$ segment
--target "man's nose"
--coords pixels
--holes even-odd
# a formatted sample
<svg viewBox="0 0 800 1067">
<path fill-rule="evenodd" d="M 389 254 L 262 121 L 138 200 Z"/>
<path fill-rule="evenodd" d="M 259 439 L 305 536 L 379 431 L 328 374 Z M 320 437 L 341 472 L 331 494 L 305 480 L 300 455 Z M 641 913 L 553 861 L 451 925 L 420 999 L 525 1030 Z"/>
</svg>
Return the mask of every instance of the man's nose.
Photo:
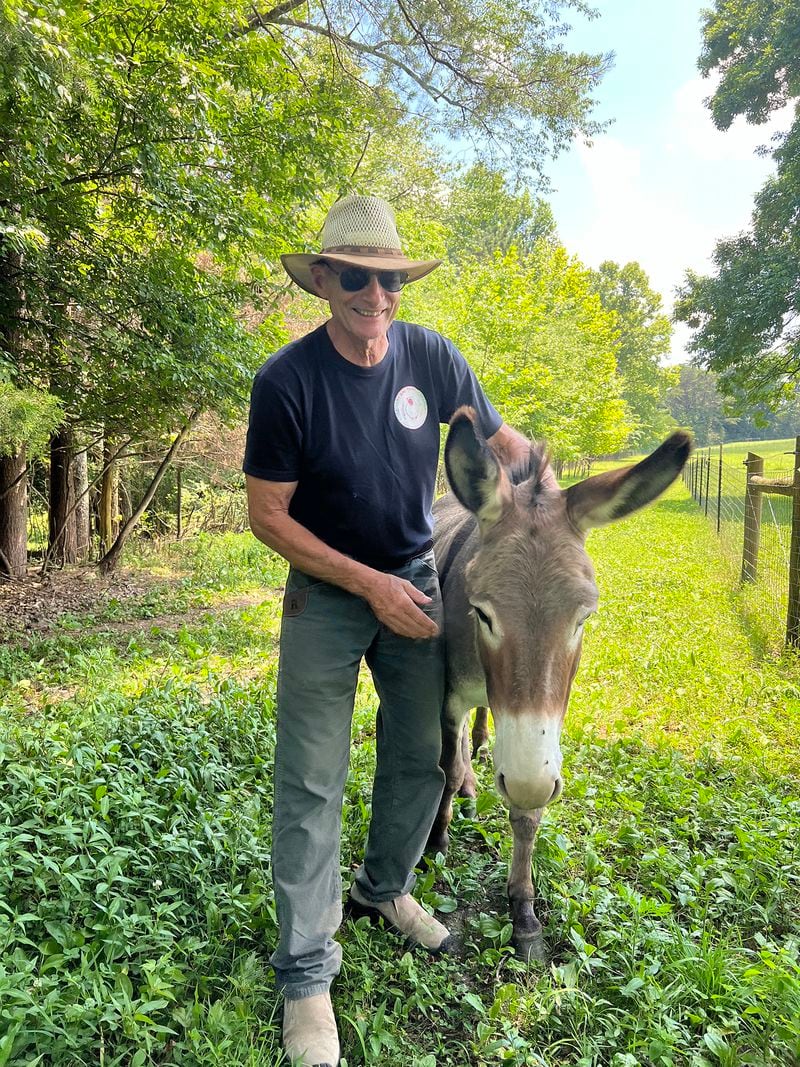
<svg viewBox="0 0 800 1067">
<path fill-rule="evenodd" d="M 371 274 L 368 283 L 362 291 L 364 293 L 373 298 L 380 299 L 383 295 L 384 291 L 378 280 L 377 274 Z"/>
</svg>

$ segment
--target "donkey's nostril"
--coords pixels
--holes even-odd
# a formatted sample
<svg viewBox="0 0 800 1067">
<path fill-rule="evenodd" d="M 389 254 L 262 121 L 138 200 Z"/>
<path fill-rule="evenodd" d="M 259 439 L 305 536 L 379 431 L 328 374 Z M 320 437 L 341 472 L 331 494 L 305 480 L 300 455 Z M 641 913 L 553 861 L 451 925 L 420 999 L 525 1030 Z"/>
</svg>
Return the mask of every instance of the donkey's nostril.
<svg viewBox="0 0 800 1067">
<path fill-rule="evenodd" d="M 503 774 L 499 773 L 497 777 L 497 785 L 498 789 L 503 795 L 507 795 L 507 792 L 505 784 L 505 779 Z"/>
</svg>

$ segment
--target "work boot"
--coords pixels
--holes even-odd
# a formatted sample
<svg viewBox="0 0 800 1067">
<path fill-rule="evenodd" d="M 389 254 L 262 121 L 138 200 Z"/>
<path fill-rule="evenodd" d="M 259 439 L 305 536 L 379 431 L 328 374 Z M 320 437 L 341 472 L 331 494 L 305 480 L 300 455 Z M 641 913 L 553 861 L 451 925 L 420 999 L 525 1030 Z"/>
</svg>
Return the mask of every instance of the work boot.
<svg viewBox="0 0 800 1067">
<path fill-rule="evenodd" d="M 298 999 L 284 999 L 283 1031 L 283 1047 L 293 1067 L 338 1067 L 340 1056 L 340 1049 L 336 1022 L 332 1007 L 330 994 L 327 992 Z"/>
<path fill-rule="evenodd" d="M 358 917 L 366 915 L 374 920 L 381 916 L 389 928 L 405 936 L 412 942 L 422 946 L 434 954 L 446 953 L 455 949 L 455 940 L 445 926 L 440 923 L 423 908 L 409 893 L 387 902 L 375 903 L 368 901 L 359 890 L 357 884 L 353 884 L 350 889 L 349 910 Z"/>
</svg>

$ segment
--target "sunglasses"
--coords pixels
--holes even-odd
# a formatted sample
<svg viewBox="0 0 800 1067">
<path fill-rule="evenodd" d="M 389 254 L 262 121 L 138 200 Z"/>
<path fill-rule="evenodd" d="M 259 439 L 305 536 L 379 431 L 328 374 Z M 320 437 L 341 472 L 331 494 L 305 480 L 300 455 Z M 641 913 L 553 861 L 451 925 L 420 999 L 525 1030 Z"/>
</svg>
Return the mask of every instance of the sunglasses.
<svg viewBox="0 0 800 1067">
<path fill-rule="evenodd" d="M 388 292 L 400 292 L 408 280 L 408 273 L 403 271 L 370 271 L 364 268 L 356 267 L 347 267 L 340 271 L 335 269 L 326 261 L 320 262 L 335 274 L 336 274 L 342 289 L 347 292 L 357 292 L 367 287 L 372 277 L 377 277 L 378 282 L 383 289 Z"/>
</svg>

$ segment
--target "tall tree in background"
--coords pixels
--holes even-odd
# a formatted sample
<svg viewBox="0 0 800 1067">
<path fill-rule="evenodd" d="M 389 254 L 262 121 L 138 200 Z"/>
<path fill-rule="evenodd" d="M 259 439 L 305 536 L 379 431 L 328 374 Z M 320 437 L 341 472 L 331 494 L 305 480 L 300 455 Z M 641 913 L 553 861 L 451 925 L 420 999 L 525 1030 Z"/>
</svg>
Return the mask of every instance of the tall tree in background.
<svg viewBox="0 0 800 1067">
<path fill-rule="evenodd" d="M 200 408 L 230 415 L 246 397 L 252 370 L 281 336 L 276 315 L 264 316 L 273 298 L 263 243 L 278 247 L 300 240 L 303 204 L 341 173 L 341 151 L 351 145 L 345 123 L 359 120 L 358 102 L 328 80 L 323 64 L 293 67 L 273 40 L 263 36 L 234 37 L 229 28 L 241 18 L 242 4 L 174 2 L 168 7 L 147 0 L 134 6 L 66 4 L 47 23 L 32 4 L 4 5 L 0 58 L 0 105 L 6 165 L 0 172 L 0 313 L 4 342 L 0 356 L 7 377 L 19 387 L 46 389 L 61 399 L 65 421 L 53 443 L 51 471 L 51 548 L 58 548 L 69 512 L 70 437 L 77 426 L 105 433 L 107 456 L 114 457 L 120 442 L 165 435 L 165 453 Z M 246 328 L 243 308 L 263 307 L 259 329 Z"/>
<path fill-rule="evenodd" d="M 472 258 L 491 258 L 495 252 L 507 253 L 513 246 L 523 255 L 532 252 L 538 240 L 555 238 L 556 228 L 552 210 L 546 201 L 532 196 L 527 188 L 510 188 L 504 174 L 478 162 L 454 180 L 449 187 L 443 221 L 448 234 L 446 245 L 449 258 L 455 261 Z"/>
<path fill-rule="evenodd" d="M 453 0 L 445 5 L 435 0 L 303 0 L 288 0 L 276 5 L 252 2 L 236 33 L 268 34 L 293 53 L 314 47 L 314 40 L 325 39 L 336 65 L 332 74 L 340 83 L 348 78 L 393 91 L 395 103 L 424 120 L 427 129 L 459 139 L 469 138 L 483 156 L 502 156 L 509 168 L 539 169 L 546 158 L 568 144 L 577 134 L 590 135 L 600 128 L 591 118 L 591 93 L 609 63 L 609 57 L 568 52 L 563 45 L 566 28 L 564 18 L 572 11 L 591 17 L 595 12 L 582 0 Z"/>
<path fill-rule="evenodd" d="M 552 450 L 563 459 L 612 453 L 623 447 L 629 435 L 625 401 L 620 396 L 615 357 L 616 316 L 603 308 L 589 272 L 554 241 L 543 240 L 524 258 L 512 247 L 506 254 L 498 251 L 492 258 L 445 264 L 420 284 L 409 288 L 402 315 L 438 329 L 461 349 L 505 419 L 530 436 L 547 440 Z"/>
<path fill-rule="evenodd" d="M 674 373 L 661 367 L 661 360 L 669 354 L 672 329 L 668 317 L 663 313 L 660 295 L 651 288 L 647 275 L 638 263 L 632 262 L 622 266 L 606 260 L 592 276 L 604 308 L 615 314 L 618 333 L 616 350 L 617 368 L 622 380 L 621 392 L 627 404 L 632 427 L 629 444 L 645 451 L 661 440 L 671 423 L 665 400 L 667 388 L 674 382 Z"/>
<path fill-rule="evenodd" d="M 673 418 L 679 425 L 692 429 L 699 446 L 734 441 L 754 441 L 781 438 L 795 438 L 800 430 L 800 396 L 779 403 L 775 410 L 748 408 L 743 416 L 735 413 L 745 405 L 723 394 L 718 386 L 717 375 L 688 363 L 675 368 L 677 379 L 667 392 L 667 402 Z"/>
<path fill-rule="evenodd" d="M 689 347 L 702 365 L 718 373 L 719 388 L 747 403 L 773 405 L 794 392 L 800 366 L 800 115 L 795 104 L 794 121 L 774 152 L 776 172 L 757 195 L 750 230 L 717 244 L 713 258 L 716 270 L 710 277 L 689 273 L 676 306 L 676 315 L 696 331 Z M 750 123 L 762 124 L 778 109 L 800 96 L 800 18 L 794 0 L 718 0 L 704 20 L 704 45 L 699 64 L 703 74 L 719 73 L 720 81 L 710 103 L 714 122 L 721 129 L 728 129 L 736 116 L 744 116 Z"/>
<path fill-rule="evenodd" d="M 702 447 L 726 440 L 726 417 L 724 407 L 724 397 L 718 388 L 717 376 L 713 373 L 689 364 L 683 364 L 678 369 L 678 379 L 668 390 L 667 401 L 671 414 L 678 425 L 692 430 L 698 445 Z"/>
</svg>

